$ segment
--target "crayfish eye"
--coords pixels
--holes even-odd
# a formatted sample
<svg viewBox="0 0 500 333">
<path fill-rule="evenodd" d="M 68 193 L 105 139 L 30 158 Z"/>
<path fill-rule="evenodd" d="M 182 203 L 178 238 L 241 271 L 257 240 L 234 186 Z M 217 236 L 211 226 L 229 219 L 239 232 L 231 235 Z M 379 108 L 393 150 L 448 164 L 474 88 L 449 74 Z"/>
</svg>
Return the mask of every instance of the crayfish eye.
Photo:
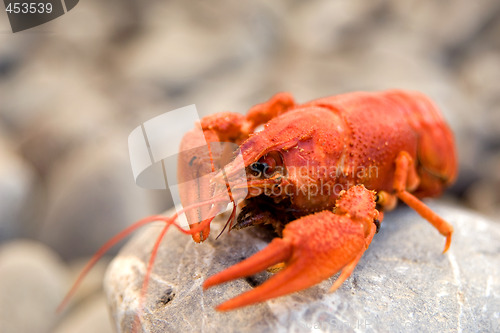
<svg viewBox="0 0 500 333">
<path fill-rule="evenodd" d="M 258 174 L 257 173 L 261 174 L 265 172 L 269 166 L 265 163 L 259 162 L 255 162 L 250 165 L 251 170 L 254 171 L 254 174 Z"/>
<path fill-rule="evenodd" d="M 252 163 L 250 166 L 251 171 L 257 176 L 259 177 L 263 175 L 265 178 L 269 177 L 277 171 L 283 164 L 281 155 L 277 152 L 272 152 L 267 154 L 262 157 L 256 162 Z"/>
</svg>

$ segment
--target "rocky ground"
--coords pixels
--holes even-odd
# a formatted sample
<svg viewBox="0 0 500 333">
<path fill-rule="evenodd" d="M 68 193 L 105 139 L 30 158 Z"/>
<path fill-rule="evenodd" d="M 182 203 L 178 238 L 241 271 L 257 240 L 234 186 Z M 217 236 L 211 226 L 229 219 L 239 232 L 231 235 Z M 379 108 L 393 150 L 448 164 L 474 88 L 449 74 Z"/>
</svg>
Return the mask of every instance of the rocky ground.
<svg viewBox="0 0 500 333">
<path fill-rule="evenodd" d="M 378 90 L 391 88 L 416 89 L 428 94 L 441 107 L 455 134 L 459 153 L 460 173 L 457 183 L 446 193 L 455 205 L 487 216 L 488 225 L 498 223 L 500 211 L 500 89 L 497 81 L 500 74 L 500 4 L 494 0 L 474 2 L 464 0 L 403 2 L 392 0 L 356 1 L 237 1 L 218 0 L 209 2 L 114 0 L 85 0 L 67 14 L 47 24 L 23 33 L 11 34 L 5 14 L 0 14 L 0 199 L 0 276 L 7 276 L 0 285 L 8 294 L 0 293 L 0 326 L 4 332 L 31 332 L 36 322 L 39 332 L 89 330 L 95 318 L 100 318 L 102 332 L 112 329 L 102 311 L 105 306 L 99 284 L 104 269 L 98 269 L 94 287 L 89 287 L 64 314 L 57 316 L 49 314 L 67 288 L 79 262 L 86 259 L 108 238 L 140 217 L 165 210 L 170 204 L 169 193 L 143 190 L 134 185 L 127 150 L 127 135 L 139 124 L 163 112 L 194 103 L 202 116 L 224 110 L 243 112 L 279 91 L 291 91 L 300 102 L 323 96 L 356 90 Z M 444 271 L 451 284 L 455 283 L 445 255 Z M 499 258 L 498 249 L 492 247 L 489 256 L 493 262 Z M 26 287 L 7 287 L 19 282 Z M 486 277 L 478 267 L 478 277 Z"/>
</svg>

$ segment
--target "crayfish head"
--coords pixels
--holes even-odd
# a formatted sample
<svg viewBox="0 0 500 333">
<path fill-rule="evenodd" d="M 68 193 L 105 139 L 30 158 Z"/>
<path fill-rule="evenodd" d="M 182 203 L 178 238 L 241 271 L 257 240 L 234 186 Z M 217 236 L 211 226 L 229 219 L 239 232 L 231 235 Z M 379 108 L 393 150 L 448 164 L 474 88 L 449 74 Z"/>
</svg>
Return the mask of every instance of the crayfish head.
<svg viewBox="0 0 500 333">
<path fill-rule="evenodd" d="M 294 209 L 302 211 L 312 211 L 333 208 L 338 193 L 342 188 L 334 186 L 338 181 L 338 176 L 335 171 L 344 150 L 344 138 L 345 134 L 342 125 L 342 121 L 336 113 L 321 107 L 309 106 L 288 112 L 268 122 L 262 131 L 252 134 L 239 148 L 245 175 L 241 179 L 246 178 L 246 182 L 241 182 L 238 186 L 247 188 L 248 197 L 254 197 L 262 194 L 273 198 L 275 202 L 288 198 Z"/>
</svg>

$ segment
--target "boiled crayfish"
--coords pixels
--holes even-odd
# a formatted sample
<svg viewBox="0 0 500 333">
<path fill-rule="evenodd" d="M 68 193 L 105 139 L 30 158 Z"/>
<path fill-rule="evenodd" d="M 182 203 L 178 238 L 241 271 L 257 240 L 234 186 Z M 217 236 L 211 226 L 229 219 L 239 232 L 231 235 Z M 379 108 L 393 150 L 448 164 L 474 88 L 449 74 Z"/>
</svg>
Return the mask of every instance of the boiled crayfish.
<svg viewBox="0 0 500 333">
<path fill-rule="evenodd" d="M 213 214 L 229 203 L 220 195 L 228 193 L 234 207 L 229 222 L 230 230 L 261 224 L 272 225 L 278 235 L 266 248 L 249 258 L 207 279 L 203 285 L 205 289 L 227 281 L 251 275 L 268 268 L 280 271 L 263 284 L 218 306 L 219 311 L 231 310 L 302 290 L 318 283 L 341 271 L 331 290 L 335 290 L 349 277 L 378 230 L 384 212 L 395 207 L 398 198 L 416 211 L 446 237 L 444 252 L 450 247 L 453 227 L 429 209 L 419 198 L 437 196 L 456 179 L 457 167 L 453 136 L 435 105 L 422 93 L 394 90 L 376 93 L 358 92 L 318 99 L 304 104 L 296 104 L 289 93 L 279 93 L 266 102 L 252 107 L 246 115 L 225 112 L 203 118 L 198 126 L 209 145 L 219 142 L 231 142 L 238 146 L 241 159 L 227 158 L 223 170 L 210 179 L 197 180 L 199 175 L 216 169 L 212 150 L 199 154 L 193 149 L 193 133 L 186 133 L 180 150 L 187 152 L 179 157 L 179 178 L 193 180 L 181 189 L 180 194 L 184 209 L 171 217 L 153 216 L 138 222 L 107 243 L 94 257 L 82 274 L 82 277 L 103 253 L 125 235 L 147 223 L 160 220 L 167 222 L 154 246 L 143 286 L 144 295 L 159 244 L 169 226 L 173 225 L 199 243 L 207 239 Z M 192 222 L 188 231 L 177 224 L 176 219 L 183 211 Z M 235 214 L 236 202 L 242 202 L 243 207 L 236 221 Z"/>
</svg>

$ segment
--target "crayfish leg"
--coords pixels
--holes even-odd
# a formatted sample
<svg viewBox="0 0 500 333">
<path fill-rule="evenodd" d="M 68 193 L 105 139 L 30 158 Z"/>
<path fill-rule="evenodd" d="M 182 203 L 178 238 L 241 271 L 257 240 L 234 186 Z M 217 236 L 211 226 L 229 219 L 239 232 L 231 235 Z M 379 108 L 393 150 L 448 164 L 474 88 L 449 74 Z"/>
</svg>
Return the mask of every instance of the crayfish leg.
<svg viewBox="0 0 500 333">
<path fill-rule="evenodd" d="M 385 191 L 380 191 L 378 192 L 377 193 L 377 199 L 376 203 L 385 210 L 389 211 L 395 208 L 397 204 L 397 196 L 389 193 Z"/>
<path fill-rule="evenodd" d="M 446 241 L 443 253 L 445 253 L 450 247 L 452 235 L 454 230 L 452 225 L 447 222 L 434 212 L 431 209 L 415 196 L 408 192 L 407 187 L 410 187 L 410 190 L 415 188 L 415 184 L 418 184 L 419 180 L 411 156 L 406 152 L 401 152 L 396 159 L 396 165 L 394 185 L 397 197 L 404 202 L 435 227 L 442 235 L 446 237 Z"/>
<path fill-rule="evenodd" d="M 248 112 L 246 118 L 246 123 L 244 127 L 244 131 L 250 133 L 254 131 L 257 126 L 267 123 L 269 121 L 290 110 L 295 106 L 295 102 L 293 97 L 290 93 L 282 92 L 274 95 L 267 101 L 261 104 L 258 104 L 252 107 Z"/>
<path fill-rule="evenodd" d="M 451 240 L 452 236 L 454 230 L 452 225 L 447 222 L 434 212 L 430 208 L 417 198 L 408 192 L 403 190 L 402 192 L 398 193 L 398 197 L 409 206 L 412 208 L 420 215 L 434 226 L 442 235 L 446 237 L 446 241 L 445 246 L 443 252 L 444 253 L 448 250 L 451 244 Z"/>
</svg>

